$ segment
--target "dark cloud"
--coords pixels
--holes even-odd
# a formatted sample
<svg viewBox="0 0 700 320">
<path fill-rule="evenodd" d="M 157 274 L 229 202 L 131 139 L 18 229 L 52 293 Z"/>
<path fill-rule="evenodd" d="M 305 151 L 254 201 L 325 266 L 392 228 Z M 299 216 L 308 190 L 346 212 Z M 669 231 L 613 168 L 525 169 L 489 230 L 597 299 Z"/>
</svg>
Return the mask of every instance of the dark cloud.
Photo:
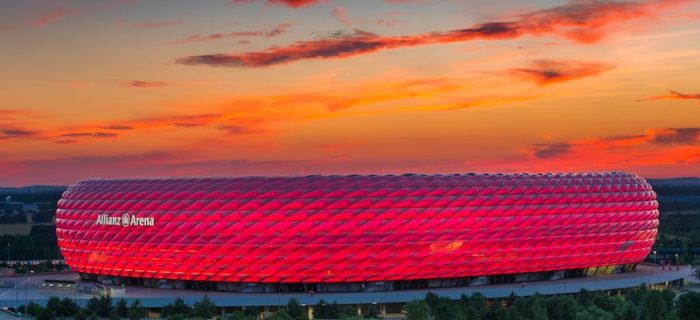
<svg viewBox="0 0 700 320">
<path fill-rule="evenodd" d="M 0 129 L 0 140 L 10 139 L 17 138 L 26 138 L 34 136 L 38 133 L 37 132 L 32 130 L 24 129 L 9 128 L 7 129 Z"/>
<path fill-rule="evenodd" d="M 120 130 L 118 131 L 132 130 L 133 128 L 132 126 L 124 125 L 108 125 L 110 126 L 105 126 L 101 127 L 101 129 L 112 130 Z"/>
<path fill-rule="evenodd" d="M 105 138 L 117 137 L 118 135 L 117 133 L 107 132 L 72 132 L 74 133 L 70 133 L 62 134 L 61 137 L 70 137 L 75 138 L 84 137 Z"/>
<path fill-rule="evenodd" d="M 685 144 L 689 145 L 696 144 L 700 142 L 700 128 L 673 128 L 661 130 L 654 134 L 653 138 L 653 142 L 659 144 Z"/>
<path fill-rule="evenodd" d="M 696 94 L 687 94 L 681 93 L 677 91 L 671 90 L 669 90 L 669 93 L 665 95 L 655 96 L 647 98 L 641 99 L 638 101 L 660 100 L 700 100 L 700 93 Z"/>
<path fill-rule="evenodd" d="M 543 159 L 547 159 L 556 158 L 569 153 L 572 149 L 572 145 L 567 143 L 553 143 L 551 144 L 538 144 L 533 146 L 534 151 L 534 155 L 538 158 Z"/>
<path fill-rule="evenodd" d="M 284 34 L 292 25 L 288 23 L 280 24 L 269 28 L 265 30 L 243 31 L 224 33 L 214 33 L 206 35 L 194 35 L 178 40 L 167 42 L 170 44 L 187 44 L 195 42 L 204 42 L 228 39 L 235 39 L 255 37 L 272 38 Z M 245 41 L 250 42 L 246 38 L 239 41 Z"/>
<path fill-rule="evenodd" d="M 53 141 L 53 143 L 60 144 L 72 144 L 80 142 L 78 140 L 70 139 L 60 139 L 62 140 L 57 140 Z"/>
<path fill-rule="evenodd" d="M 189 128 L 198 127 L 199 127 L 207 125 L 207 123 L 195 122 L 176 122 L 171 124 L 177 127 Z"/>
<path fill-rule="evenodd" d="M 209 54 L 190 56 L 178 59 L 177 63 L 188 65 L 201 65 L 256 68 L 294 62 L 307 59 L 319 59 L 342 58 L 390 49 L 434 44 L 486 40 L 514 39 L 524 36 L 559 35 L 578 42 L 589 43 L 597 41 L 608 32 L 607 27 L 617 22 L 630 20 L 654 14 L 681 1 L 675 0 L 670 1 L 653 0 L 644 2 L 586 1 L 575 1 L 568 4 L 545 10 L 530 12 L 510 21 L 499 21 L 480 24 L 468 28 L 406 36 L 381 36 L 362 32 L 338 38 L 329 38 L 307 41 L 299 41 L 287 46 L 272 47 L 265 51 L 230 54 Z M 317 1 L 294 1 L 293 6 L 299 6 L 316 2 Z M 556 74 L 550 75 L 556 79 Z"/>
<path fill-rule="evenodd" d="M 127 84 L 131 87 L 142 88 L 156 88 L 163 87 L 168 85 L 168 83 L 160 81 L 145 81 L 135 80 L 130 82 Z"/>
<path fill-rule="evenodd" d="M 227 134 L 232 135 L 238 135 L 251 133 L 254 131 L 251 131 L 248 127 L 240 125 L 226 125 L 218 127 L 220 128 L 218 129 L 223 130 L 227 132 Z"/>
<path fill-rule="evenodd" d="M 546 85 L 578 79 L 598 75 L 613 68 L 613 66 L 608 64 L 593 62 L 567 61 L 539 60 L 533 62 L 532 68 L 517 68 L 509 70 L 509 74 L 519 78 L 534 82 L 540 85 Z"/>
<path fill-rule="evenodd" d="M 659 149 L 661 145 L 667 146 L 678 145 L 684 145 L 691 146 L 700 145 L 700 127 L 691 127 L 689 128 L 672 128 L 652 129 L 643 134 L 638 134 L 614 136 L 592 139 L 586 139 L 568 142 L 540 144 L 531 145 L 529 149 L 535 157 L 542 159 L 547 159 L 564 157 L 573 154 L 585 154 L 589 152 L 604 150 L 624 150 L 627 148 L 636 148 L 645 147 L 655 149 Z"/>
</svg>

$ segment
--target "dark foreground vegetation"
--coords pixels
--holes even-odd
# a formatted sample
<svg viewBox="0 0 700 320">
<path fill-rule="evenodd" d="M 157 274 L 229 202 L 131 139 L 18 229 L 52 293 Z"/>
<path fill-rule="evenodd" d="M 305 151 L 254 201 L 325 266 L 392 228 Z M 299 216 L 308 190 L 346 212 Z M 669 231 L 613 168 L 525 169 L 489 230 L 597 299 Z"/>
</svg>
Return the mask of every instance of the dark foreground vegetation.
<svg viewBox="0 0 700 320">
<path fill-rule="evenodd" d="M 650 320 L 677 319 L 700 319 L 700 293 L 686 293 L 673 300 L 677 296 L 672 290 L 656 291 L 643 286 L 624 295 L 612 295 L 602 292 L 589 292 L 584 290 L 576 295 L 512 297 L 499 301 L 487 301 L 483 296 L 476 294 L 470 297 L 463 296 L 460 300 L 452 300 L 429 293 L 425 299 L 410 302 L 405 307 L 407 320 L 452 320 L 517 320 L 522 319 L 545 320 Z"/>
<path fill-rule="evenodd" d="M 700 320 L 700 293 L 691 292 L 678 295 L 673 290 L 648 290 L 645 285 L 621 295 L 612 295 L 602 292 L 591 292 L 583 290 L 575 295 L 518 297 L 513 295 L 505 299 L 488 300 L 482 295 L 463 296 L 456 301 L 430 293 L 426 295 L 425 299 L 412 301 L 406 304 L 404 311 L 407 320 L 518 320 L 522 319 L 547 320 Z M 26 306 L 27 313 L 41 320 L 50 320 L 59 317 L 72 317 L 79 320 L 104 318 L 111 319 L 141 319 L 147 317 L 147 311 L 137 299 L 130 304 L 123 300 L 119 300 L 114 303 L 109 297 L 93 298 L 83 308 L 69 298 L 61 299 L 52 297 L 44 307 L 32 302 Z M 205 297 L 190 306 L 179 298 L 164 306 L 159 314 L 166 319 L 210 319 L 220 316 L 214 303 L 209 298 Z M 357 320 L 362 319 L 380 319 L 379 309 L 375 304 L 363 309 L 365 314 L 358 315 L 356 305 L 342 306 L 334 302 L 330 303 L 321 300 L 317 305 L 313 306 L 315 319 Z M 306 308 L 293 299 L 276 311 L 265 316 L 265 320 L 308 320 Z M 223 319 L 230 320 L 260 320 L 260 310 L 256 308 L 245 308 L 232 313 L 228 312 Z M 24 312 L 25 306 L 21 306 L 19 310 Z"/>
</svg>

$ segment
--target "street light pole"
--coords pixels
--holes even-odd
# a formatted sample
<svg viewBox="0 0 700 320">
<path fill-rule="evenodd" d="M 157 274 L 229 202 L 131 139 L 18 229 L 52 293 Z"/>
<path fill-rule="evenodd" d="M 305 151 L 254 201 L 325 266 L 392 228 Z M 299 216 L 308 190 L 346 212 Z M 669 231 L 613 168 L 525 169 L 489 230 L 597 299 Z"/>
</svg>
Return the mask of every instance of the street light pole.
<svg viewBox="0 0 700 320">
<path fill-rule="evenodd" d="M 675 254 L 677 265 L 677 271 L 679 271 L 679 257 L 678 253 Z"/>
</svg>

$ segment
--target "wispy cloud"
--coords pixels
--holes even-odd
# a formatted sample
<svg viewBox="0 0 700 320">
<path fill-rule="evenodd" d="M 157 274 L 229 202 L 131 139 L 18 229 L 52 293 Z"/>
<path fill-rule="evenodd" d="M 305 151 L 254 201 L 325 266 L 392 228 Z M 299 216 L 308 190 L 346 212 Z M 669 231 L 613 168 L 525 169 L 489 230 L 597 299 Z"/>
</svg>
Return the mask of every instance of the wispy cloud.
<svg viewBox="0 0 700 320">
<path fill-rule="evenodd" d="M 286 32 L 292 25 L 288 23 L 273 26 L 263 30 L 243 31 L 224 33 L 214 33 L 206 35 L 192 35 L 183 39 L 167 42 L 170 44 L 187 44 L 197 42 L 206 42 L 227 39 L 237 39 L 255 37 L 260 37 L 269 38 L 276 37 Z"/>
<path fill-rule="evenodd" d="M 159 81 L 150 81 L 135 80 L 128 82 L 128 86 L 138 88 L 158 88 L 168 86 L 169 84 L 165 82 Z"/>
<path fill-rule="evenodd" d="M 53 143 L 60 144 L 75 144 L 79 142 L 78 140 L 72 139 L 61 139 L 57 140 L 54 140 Z"/>
<path fill-rule="evenodd" d="M 16 185 L 23 185 L 36 182 L 33 177 L 39 176 L 44 181 L 68 184 L 84 178 L 127 178 L 131 177 L 150 178 L 188 176 L 237 176 L 268 174 L 282 174 L 284 170 L 294 166 L 302 167 L 308 164 L 306 160 L 288 159 L 228 159 L 224 158 L 204 159 L 199 159 L 189 152 L 182 150 L 168 152 L 158 151 L 143 153 L 129 153 L 106 155 L 83 155 L 26 160 L 4 161 L 0 158 L 0 167 L 9 169 L 0 171 L 0 181 Z"/>
<path fill-rule="evenodd" d="M 673 128 L 653 129 L 641 134 L 631 135 L 615 136 L 593 139 L 585 139 L 569 142 L 561 142 L 532 145 L 529 149 L 534 157 L 541 159 L 549 159 L 576 156 L 584 157 L 588 154 L 594 154 L 602 152 L 609 153 L 619 150 L 645 147 L 660 150 L 664 147 L 683 146 L 700 146 L 700 128 L 694 127 L 687 128 Z"/>
<path fill-rule="evenodd" d="M 176 61 L 181 64 L 255 68 L 295 62 L 308 59 L 321 59 L 344 58 L 385 50 L 416 46 L 482 40 L 495 40 L 512 39 L 529 36 L 558 35 L 579 43 L 594 43 L 614 29 L 609 28 L 617 23 L 658 15 L 663 10 L 683 2 L 679 0 L 653 0 L 642 2 L 587 1 L 575 1 L 565 5 L 524 14 L 513 20 L 490 22 L 476 25 L 463 29 L 404 36 L 382 36 L 366 32 L 357 32 L 343 36 L 307 41 L 299 41 L 287 46 L 273 47 L 265 51 L 251 52 L 236 54 L 209 54 L 184 57 Z"/>
<path fill-rule="evenodd" d="M 36 136 L 38 132 L 37 132 L 33 130 L 17 128 L 6 128 L 4 129 L 0 129 L 0 140 L 14 139 L 21 138 L 26 138 Z"/>
<path fill-rule="evenodd" d="M 650 97 L 638 100 L 639 101 L 662 100 L 700 100 L 700 93 L 696 94 L 687 94 L 681 93 L 677 91 L 671 90 L 670 89 L 668 94 Z"/>
<path fill-rule="evenodd" d="M 154 29 L 171 27 L 183 24 L 186 21 L 183 19 L 171 19 L 167 20 L 149 21 L 135 23 L 124 23 L 125 25 L 136 28 L 145 29 Z"/>
<path fill-rule="evenodd" d="M 77 138 L 85 137 L 100 138 L 108 138 L 117 137 L 118 135 L 117 133 L 109 132 L 74 132 L 70 133 L 66 133 L 61 135 L 62 137 Z"/>
<path fill-rule="evenodd" d="M 80 9 L 64 7 L 54 7 L 51 11 L 40 16 L 32 20 L 32 25 L 36 27 L 41 27 L 57 21 L 62 19 L 67 16 L 74 15 L 82 13 Z"/>
<path fill-rule="evenodd" d="M 120 130 L 118 131 L 130 130 L 135 129 L 131 126 L 125 125 L 110 125 L 106 126 L 100 127 L 101 129 L 112 130 Z"/>
<path fill-rule="evenodd" d="M 534 82 L 540 85 L 546 85 L 599 75 L 611 69 L 615 66 L 609 64 L 594 62 L 568 61 L 542 60 L 535 60 L 530 68 L 514 68 L 509 70 L 509 74 L 518 78 Z"/>
<path fill-rule="evenodd" d="M 266 4 L 270 5 L 274 5 L 287 6 L 293 8 L 299 8 L 299 7 L 312 5 L 323 2 L 325 1 L 321 0 L 264 0 Z M 256 2 L 256 0 L 232 0 L 232 4 L 242 4 Z"/>
<path fill-rule="evenodd" d="M 336 7 L 331 11 L 332 15 L 337 21 L 346 26 L 351 26 L 352 24 L 352 20 L 348 17 L 346 8 L 341 7 Z"/>
</svg>

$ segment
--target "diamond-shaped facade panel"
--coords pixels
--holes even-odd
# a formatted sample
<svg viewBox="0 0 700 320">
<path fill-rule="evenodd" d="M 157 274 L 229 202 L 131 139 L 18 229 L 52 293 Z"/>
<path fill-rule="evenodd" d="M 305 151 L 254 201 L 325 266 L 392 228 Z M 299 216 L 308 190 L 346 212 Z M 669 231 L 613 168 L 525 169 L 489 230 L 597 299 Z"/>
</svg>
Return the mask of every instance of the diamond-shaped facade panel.
<svg viewBox="0 0 700 320">
<path fill-rule="evenodd" d="M 628 173 L 586 173 L 582 174 L 513 174 L 505 175 L 467 174 L 445 175 L 261 177 L 237 178 L 136 180 L 85 180 L 69 187 L 59 202 L 56 221 L 58 242 L 66 262 L 74 270 L 87 274 L 164 279 L 233 282 L 293 283 L 348 282 L 447 278 L 561 270 L 634 263 L 642 260 L 648 255 L 657 233 L 658 219 L 656 196 L 644 179 Z"/>
</svg>

